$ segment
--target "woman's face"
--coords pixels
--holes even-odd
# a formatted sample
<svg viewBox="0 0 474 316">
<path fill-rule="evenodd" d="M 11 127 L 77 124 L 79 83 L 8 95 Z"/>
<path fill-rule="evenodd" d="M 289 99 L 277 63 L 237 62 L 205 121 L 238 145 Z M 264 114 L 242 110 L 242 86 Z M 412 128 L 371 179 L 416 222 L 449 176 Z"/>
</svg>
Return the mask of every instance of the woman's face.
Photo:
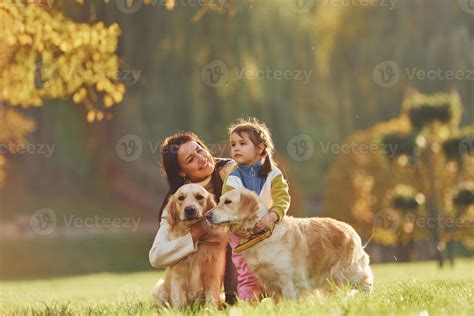
<svg viewBox="0 0 474 316">
<path fill-rule="evenodd" d="M 194 182 L 198 182 L 206 178 L 211 175 L 214 170 L 214 164 L 211 156 L 209 152 L 194 141 L 190 141 L 179 146 L 178 152 L 178 162 L 181 170 L 180 172 L 180 176 L 186 176 L 190 181 Z"/>
</svg>

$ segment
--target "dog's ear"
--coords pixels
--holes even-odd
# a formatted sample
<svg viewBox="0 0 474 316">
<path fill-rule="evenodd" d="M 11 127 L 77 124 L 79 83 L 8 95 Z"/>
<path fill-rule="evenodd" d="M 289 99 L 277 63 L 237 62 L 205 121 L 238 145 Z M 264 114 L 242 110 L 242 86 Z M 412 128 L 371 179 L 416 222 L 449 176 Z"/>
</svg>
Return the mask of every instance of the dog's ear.
<svg viewBox="0 0 474 316">
<path fill-rule="evenodd" d="M 259 197 L 255 194 L 252 192 L 248 192 L 243 191 L 241 192 L 240 209 L 240 216 L 242 219 L 246 219 L 250 218 L 254 216 L 258 213 L 260 207 L 259 202 Z"/>
<path fill-rule="evenodd" d="M 206 199 L 206 203 L 204 213 L 206 213 L 217 206 L 217 203 L 215 201 L 214 195 L 210 193 L 209 193 Z"/>
<path fill-rule="evenodd" d="M 174 226 L 179 220 L 179 215 L 177 209 L 176 203 L 173 196 L 170 196 L 169 200 L 165 208 L 168 210 L 168 215 L 167 219 L 170 226 Z"/>
</svg>

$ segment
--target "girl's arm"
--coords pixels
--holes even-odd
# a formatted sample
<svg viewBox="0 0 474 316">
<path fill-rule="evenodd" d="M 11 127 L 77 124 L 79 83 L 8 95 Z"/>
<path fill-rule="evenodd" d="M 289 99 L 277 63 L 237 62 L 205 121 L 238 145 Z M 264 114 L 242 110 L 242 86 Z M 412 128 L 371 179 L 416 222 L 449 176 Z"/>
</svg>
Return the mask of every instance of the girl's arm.
<svg viewBox="0 0 474 316">
<path fill-rule="evenodd" d="M 168 240 L 168 234 L 170 227 L 167 219 L 168 211 L 164 209 L 159 229 L 157 233 L 149 253 L 149 260 L 152 267 L 157 268 L 164 268 L 173 264 L 184 258 L 188 255 L 196 251 L 197 251 L 197 242 L 194 242 L 191 233 L 173 240 Z"/>
<path fill-rule="evenodd" d="M 288 184 L 286 180 L 281 173 L 274 178 L 273 179 L 271 185 L 272 206 L 270 210 L 275 213 L 278 217 L 278 221 L 286 214 L 290 206 L 291 198 L 289 193 L 289 189 Z"/>
</svg>

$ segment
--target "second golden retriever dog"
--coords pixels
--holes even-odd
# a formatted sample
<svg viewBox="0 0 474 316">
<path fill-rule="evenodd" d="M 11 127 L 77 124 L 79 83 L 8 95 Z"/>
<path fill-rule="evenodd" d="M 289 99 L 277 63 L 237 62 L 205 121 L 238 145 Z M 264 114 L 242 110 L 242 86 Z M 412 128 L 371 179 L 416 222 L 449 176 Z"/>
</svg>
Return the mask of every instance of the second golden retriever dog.
<svg viewBox="0 0 474 316">
<path fill-rule="evenodd" d="M 316 289 L 328 290 L 332 287 L 346 283 L 357 285 L 362 289 L 371 292 L 373 285 L 373 274 L 369 264 L 369 257 L 364 250 L 359 236 L 350 225 L 330 218 L 297 218 L 289 216 L 285 216 L 276 224 L 271 236 L 243 251 L 244 256 L 248 265 L 256 274 L 268 293 L 278 298 L 294 299 L 302 295 L 310 293 Z M 251 231 L 257 221 L 268 212 L 255 193 L 246 189 L 234 189 L 221 196 L 219 205 L 205 215 L 212 224 L 230 224 L 232 231 Z"/>
<path fill-rule="evenodd" d="M 220 294 L 224 276 L 225 264 L 225 256 L 227 241 L 227 231 L 225 227 L 210 225 L 209 231 L 204 240 L 198 241 L 197 250 L 167 269 L 165 280 L 158 283 L 153 292 L 154 297 L 161 303 L 169 303 L 175 307 L 184 307 L 198 300 L 202 303 L 206 302 L 220 304 Z M 192 225 L 202 220 L 205 221 L 204 215 L 211 209 L 216 206 L 213 195 L 206 191 L 202 186 L 195 184 L 186 184 L 179 188 L 170 198 L 166 207 L 168 211 L 168 220 L 170 227 L 168 238 L 172 240 L 185 235 L 190 232 Z"/>
</svg>

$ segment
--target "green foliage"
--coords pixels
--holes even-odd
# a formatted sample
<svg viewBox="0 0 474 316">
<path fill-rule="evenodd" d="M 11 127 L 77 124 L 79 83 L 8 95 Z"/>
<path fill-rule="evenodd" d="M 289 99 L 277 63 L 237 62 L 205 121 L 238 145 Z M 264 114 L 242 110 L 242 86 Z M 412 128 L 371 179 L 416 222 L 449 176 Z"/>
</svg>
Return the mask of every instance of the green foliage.
<svg viewBox="0 0 474 316">
<path fill-rule="evenodd" d="M 416 151 L 417 147 L 413 135 L 405 133 L 393 132 L 395 133 L 385 134 L 382 137 L 381 142 L 383 146 L 390 146 L 391 148 L 395 148 L 395 151 L 386 157 L 391 160 L 395 159 L 403 155 L 410 157 L 414 157 L 416 155 Z"/>
<path fill-rule="evenodd" d="M 415 92 L 405 99 L 403 107 L 408 113 L 409 118 L 416 131 L 437 121 L 438 122 L 455 126 L 459 126 L 462 111 L 462 107 L 459 95 L 457 92 L 447 93 L 439 93 L 427 95 Z"/>
<path fill-rule="evenodd" d="M 448 161 L 452 161 L 461 162 L 464 157 L 470 154 L 463 146 L 466 146 L 462 143 L 467 139 L 470 138 L 474 139 L 474 125 L 470 125 L 465 127 L 459 132 L 447 139 L 442 145 L 443 150 L 446 157 Z"/>
<path fill-rule="evenodd" d="M 405 211 L 410 209 L 415 210 L 420 206 L 423 201 L 413 187 L 402 185 L 397 185 L 392 199 L 392 204 L 395 209 L 403 210 Z"/>
</svg>

